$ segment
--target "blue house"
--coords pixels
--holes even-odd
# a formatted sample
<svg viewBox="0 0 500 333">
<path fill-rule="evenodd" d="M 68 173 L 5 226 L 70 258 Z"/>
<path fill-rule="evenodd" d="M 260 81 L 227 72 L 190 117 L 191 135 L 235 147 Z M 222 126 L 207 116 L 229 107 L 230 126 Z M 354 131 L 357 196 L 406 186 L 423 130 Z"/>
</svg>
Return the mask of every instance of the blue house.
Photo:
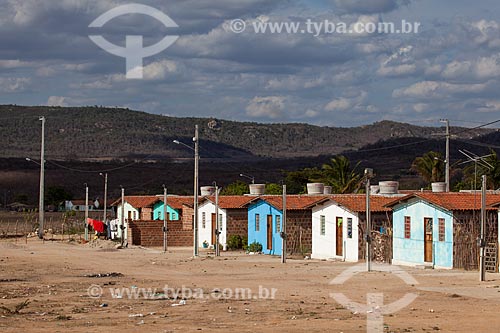
<svg viewBox="0 0 500 333">
<path fill-rule="evenodd" d="M 171 221 L 178 221 L 179 219 L 180 213 L 180 209 L 171 207 L 175 205 L 175 203 L 169 203 L 168 197 L 167 200 L 167 212 L 168 220 Z M 161 201 L 156 202 L 153 207 L 153 212 L 154 220 L 163 220 L 164 216 L 164 204 L 163 199 L 162 197 Z"/>
<path fill-rule="evenodd" d="M 418 265 L 429 266 L 437 268 L 453 268 L 478 269 L 478 251 L 477 240 L 480 229 L 480 195 L 468 193 L 440 193 L 418 192 L 396 200 L 385 206 L 393 208 L 393 264 L 414 266 Z M 489 206 L 487 216 L 487 243 L 498 243 L 498 215 L 495 208 Z M 491 204 L 499 201 L 499 195 L 490 195 L 487 201 Z"/>
<path fill-rule="evenodd" d="M 277 255 L 282 255 L 282 242 L 281 233 L 283 230 L 283 207 L 282 196 L 262 196 L 257 198 L 249 204 L 248 211 L 248 245 L 256 241 L 262 245 L 264 254 Z M 305 196 L 289 195 L 287 199 L 286 207 L 287 213 L 286 229 L 287 233 L 287 253 L 310 253 L 312 248 L 312 209 L 316 204 L 325 200 L 325 197 L 319 196 Z"/>
</svg>

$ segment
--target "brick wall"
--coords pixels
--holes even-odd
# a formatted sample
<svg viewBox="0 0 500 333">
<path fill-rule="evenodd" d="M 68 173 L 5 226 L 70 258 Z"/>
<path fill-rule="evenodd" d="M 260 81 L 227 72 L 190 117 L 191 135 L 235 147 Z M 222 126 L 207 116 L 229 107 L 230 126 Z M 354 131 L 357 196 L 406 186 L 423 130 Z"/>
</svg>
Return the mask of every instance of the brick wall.
<svg viewBox="0 0 500 333">
<path fill-rule="evenodd" d="M 183 205 L 180 219 L 182 222 L 182 229 L 185 230 L 193 230 L 193 224 L 194 208 L 184 205 Z"/>
<path fill-rule="evenodd" d="M 163 247 L 163 220 L 157 220 L 153 221 L 149 220 L 137 220 L 135 221 L 129 221 L 127 230 L 128 234 L 128 243 L 132 245 L 139 245 L 147 247 Z M 167 243 L 169 247 L 171 246 L 175 247 L 182 246 L 193 246 L 193 234 L 192 230 L 184 230 L 183 225 L 181 221 L 168 221 Z"/>
<path fill-rule="evenodd" d="M 147 221 L 145 220 L 150 220 L 154 217 L 152 216 L 153 212 L 153 208 L 149 207 L 145 207 L 140 210 L 140 214 L 139 219 L 142 220 Z"/>
<path fill-rule="evenodd" d="M 287 253 L 294 254 L 311 253 L 312 247 L 312 210 L 294 210 L 292 211 L 287 211 L 286 231 L 287 233 Z"/>
<path fill-rule="evenodd" d="M 248 211 L 245 207 L 245 209 L 226 209 L 226 230 L 227 234 L 226 239 L 233 235 L 238 235 L 242 237 L 248 237 Z"/>
</svg>

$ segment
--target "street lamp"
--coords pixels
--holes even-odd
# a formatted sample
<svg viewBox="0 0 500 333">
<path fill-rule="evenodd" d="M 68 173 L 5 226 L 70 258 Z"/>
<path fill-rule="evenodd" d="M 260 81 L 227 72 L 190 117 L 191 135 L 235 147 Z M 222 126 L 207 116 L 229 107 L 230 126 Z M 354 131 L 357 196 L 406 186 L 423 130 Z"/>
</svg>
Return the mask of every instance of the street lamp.
<svg viewBox="0 0 500 333">
<path fill-rule="evenodd" d="M 107 192 L 108 174 L 106 173 L 100 173 L 98 174 L 102 177 L 104 177 L 104 208 L 103 217 L 103 221 L 107 226 L 107 221 L 106 223 L 107 217 Z"/>
<path fill-rule="evenodd" d="M 182 145 L 194 151 L 194 201 L 193 205 L 194 211 L 193 232 L 194 236 L 193 243 L 193 248 L 194 246 L 193 253 L 194 257 L 198 257 L 198 189 L 199 177 L 198 173 L 199 163 L 199 138 L 198 125 L 195 125 L 195 136 L 193 137 L 194 145 L 194 150 L 192 147 L 177 140 L 173 140 L 174 143 Z"/>
<path fill-rule="evenodd" d="M 249 179 L 252 181 L 252 184 L 255 184 L 255 177 L 241 173 L 240 174 L 239 176 L 242 177 Z"/>
</svg>

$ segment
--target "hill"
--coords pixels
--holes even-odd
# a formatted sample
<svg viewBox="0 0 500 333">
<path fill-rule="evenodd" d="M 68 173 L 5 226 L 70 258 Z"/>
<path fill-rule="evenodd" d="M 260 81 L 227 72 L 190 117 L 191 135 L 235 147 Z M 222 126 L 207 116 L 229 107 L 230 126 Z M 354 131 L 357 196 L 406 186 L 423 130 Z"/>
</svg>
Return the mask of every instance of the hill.
<svg viewBox="0 0 500 333">
<path fill-rule="evenodd" d="M 185 158 L 192 157 L 192 152 L 184 147 L 173 144 L 172 140 L 177 139 L 190 144 L 195 124 L 200 125 L 201 153 L 202 157 L 211 158 L 223 158 L 233 160 L 248 160 L 256 156 L 279 158 L 306 157 L 337 154 L 347 150 L 356 150 L 365 146 L 399 138 L 429 138 L 442 133 L 444 128 L 423 127 L 388 121 L 379 122 L 371 125 L 349 128 L 322 127 L 305 124 L 266 124 L 197 118 L 179 118 L 156 115 L 126 109 L 91 107 L 64 108 L 60 107 L 32 107 L 9 105 L 2 105 L 0 109 L 0 153 L 3 157 L 22 158 L 28 156 L 35 157 L 39 154 L 40 136 L 40 125 L 39 116 L 46 116 L 46 158 L 65 160 L 146 159 Z M 480 129 L 463 133 L 458 137 L 468 139 L 490 133 L 492 130 Z M 462 128 L 452 128 L 455 133 L 461 132 Z"/>
</svg>

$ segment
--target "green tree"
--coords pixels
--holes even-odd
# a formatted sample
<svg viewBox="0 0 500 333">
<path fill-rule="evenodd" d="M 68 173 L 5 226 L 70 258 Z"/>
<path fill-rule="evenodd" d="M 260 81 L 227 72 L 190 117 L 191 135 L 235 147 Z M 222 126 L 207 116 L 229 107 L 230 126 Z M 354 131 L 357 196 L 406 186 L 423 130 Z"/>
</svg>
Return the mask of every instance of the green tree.
<svg viewBox="0 0 500 333">
<path fill-rule="evenodd" d="M 353 168 L 348 158 L 342 155 L 332 157 L 329 163 L 323 164 L 321 171 L 321 176 L 312 180 L 322 182 L 326 185 L 332 186 L 332 192 L 341 194 L 348 193 L 352 193 L 357 188 L 362 176 L 357 170 L 360 163 L 359 161 Z"/>
<path fill-rule="evenodd" d="M 242 181 L 239 180 L 226 186 L 222 189 L 221 194 L 222 195 L 241 195 L 248 194 L 249 192 L 249 188 L 248 184 L 247 184 Z"/>
<path fill-rule="evenodd" d="M 63 187 L 57 186 L 51 186 L 53 187 L 48 187 L 45 194 L 45 204 L 48 205 L 52 205 L 57 206 L 63 201 L 72 199 L 72 194 L 64 189 Z"/>
<path fill-rule="evenodd" d="M 281 185 L 274 183 L 268 183 L 270 184 L 266 184 L 265 193 L 269 195 L 280 195 L 283 193 Z"/>
<path fill-rule="evenodd" d="M 287 186 L 287 194 L 302 194 L 306 192 L 306 184 L 312 179 L 316 178 L 321 177 L 321 172 L 316 168 L 307 168 L 300 170 L 287 172 L 285 178 L 285 182 Z"/>
<path fill-rule="evenodd" d="M 415 159 L 412 165 L 411 169 L 419 174 L 426 183 L 430 183 L 442 181 L 444 180 L 444 162 L 441 154 L 437 152 L 431 151 L 426 153 L 422 156 Z"/>
</svg>

